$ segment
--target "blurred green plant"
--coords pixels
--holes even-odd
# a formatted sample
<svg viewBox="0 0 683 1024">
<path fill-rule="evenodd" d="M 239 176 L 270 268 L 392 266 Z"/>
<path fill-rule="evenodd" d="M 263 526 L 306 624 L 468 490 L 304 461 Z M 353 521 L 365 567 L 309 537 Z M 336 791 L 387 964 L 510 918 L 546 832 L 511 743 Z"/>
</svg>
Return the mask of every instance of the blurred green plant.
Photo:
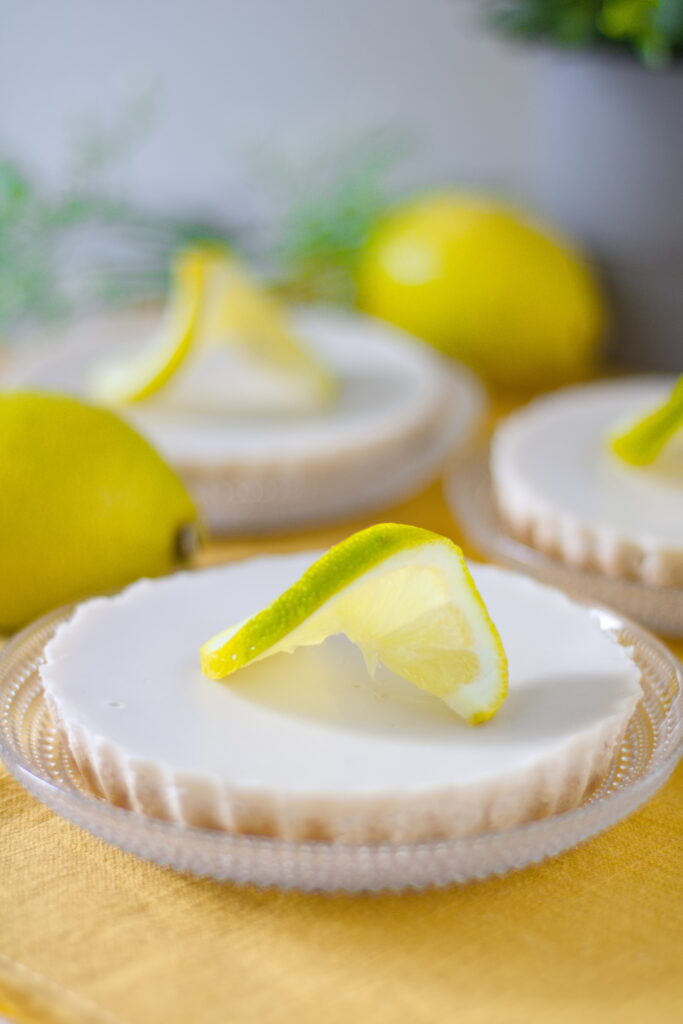
<svg viewBox="0 0 683 1024">
<path fill-rule="evenodd" d="M 494 24 L 509 34 L 520 37 L 543 39 L 567 47 L 586 47 L 597 46 L 631 48 L 646 66 L 656 69 L 663 68 L 683 54 L 683 0 L 493 0 L 491 5 Z"/>
<path fill-rule="evenodd" d="M 142 224 L 141 217 L 132 218 L 128 208 L 112 200 L 72 187 L 55 194 L 41 187 L 15 161 L 0 159 L 0 332 L 8 332 L 36 322 L 64 318 L 77 306 L 99 301 L 113 301 L 124 285 L 116 271 L 116 261 L 108 257 L 104 266 L 95 266 L 88 260 L 89 236 L 97 232 L 98 246 L 106 246 L 115 240 L 119 246 L 129 227 L 138 234 Z M 153 283 L 148 267 L 147 275 L 131 275 L 125 289 L 145 292 Z"/>
<path fill-rule="evenodd" d="M 33 325 L 68 318 L 88 308 L 108 307 L 158 299 L 166 290 L 172 252 L 195 240 L 220 240 L 259 265 L 273 286 L 289 298 L 351 302 L 355 295 L 355 256 L 376 219 L 388 202 L 387 176 L 402 153 L 398 140 L 381 133 L 361 140 L 323 162 L 296 170 L 270 158 L 261 169 L 264 191 L 275 191 L 280 214 L 275 231 L 263 238 L 256 225 L 251 232 L 222 224 L 150 213 L 119 198 L 109 179 L 149 130 L 149 112 L 129 109 L 107 132 L 92 124 L 81 134 L 66 171 L 68 185 L 58 190 L 46 188 L 15 161 L 0 154 L 0 338 L 20 333 Z"/>
<path fill-rule="evenodd" d="M 148 110 L 138 102 L 125 110 L 119 120 L 107 131 L 90 124 L 80 135 L 72 152 L 66 175 L 68 183 L 63 188 L 48 188 L 16 161 L 0 152 L 0 339 L 47 321 L 63 320 L 85 308 L 116 305 L 154 299 L 165 291 L 171 252 L 191 239 L 227 237 L 217 225 L 152 214 L 118 198 L 107 178 L 149 131 Z"/>
<path fill-rule="evenodd" d="M 354 302 L 356 288 L 355 273 L 358 254 L 371 229 L 389 204 L 391 193 L 389 176 L 407 151 L 407 143 L 395 133 L 381 132 L 364 137 L 320 163 L 316 162 L 301 173 L 281 164 L 271 165 L 270 175 L 277 187 L 284 213 L 270 251 L 262 254 L 266 263 L 275 262 L 275 285 L 288 297 L 294 299 L 315 299 L 345 304 Z"/>
</svg>

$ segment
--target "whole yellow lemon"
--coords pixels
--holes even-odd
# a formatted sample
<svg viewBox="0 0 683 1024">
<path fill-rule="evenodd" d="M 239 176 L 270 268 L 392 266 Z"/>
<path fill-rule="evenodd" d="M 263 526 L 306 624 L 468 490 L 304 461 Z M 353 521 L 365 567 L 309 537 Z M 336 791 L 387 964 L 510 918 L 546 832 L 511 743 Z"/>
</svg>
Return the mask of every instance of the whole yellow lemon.
<svg viewBox="0 0 683 1024">
<path fill-rule="evenodd" d="M 477 370 L 494 384 L 525 388 L 551 385 L 586 376 L 594 367 L 605 324 L 605 310 L 598 286 L 587 265 L 566 241 L 552 235 L 508 207 L 479 195 L 448 193 L 423 197 L 395 210 L 378 224 L 360 255 L 357 281 L 360 306 L 371 314 L 389 320 Z"/>
<path fill-rule="evenodd" d="M 157 576 L 170 570 L 193 550 L 198 536 L 196 507 L 177 475 L 145 440 L 113 413 L 63 396 L 30 392 L 8 392 L 0 395 L 0 632 L 10 632 L 57 605 L 121 586 L 141 576 Z"/>
</svg>

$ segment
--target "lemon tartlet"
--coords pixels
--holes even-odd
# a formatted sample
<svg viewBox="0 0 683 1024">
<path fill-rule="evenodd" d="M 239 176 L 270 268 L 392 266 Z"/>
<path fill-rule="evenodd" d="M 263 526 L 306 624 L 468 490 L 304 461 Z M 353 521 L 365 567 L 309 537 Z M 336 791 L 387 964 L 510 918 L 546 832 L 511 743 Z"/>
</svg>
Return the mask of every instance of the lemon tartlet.
<svg viewBox="0 0 683 1024">
<path fill-rule="evenodd" d="M 540 398 L 508 417 L 499 427 L 492 443 L 491 470 L 497 506 L 513 535 L 567 564 L 618 578 L 628 579 L 665 587 L 683 587 L 683 433 L 673 437 L 656 460 L 649 465 L 633 466 L 615 455 L 609 438 L 665 401 L 673 382 L 667 378 L 646 377 L 604 382 L 565 389 Z"/>
<path fill-rule="evenodd" d="M 301 576 L 318 555 L 307 553 L 254 559 L 224 567 L 135 584 L 115 597 L 96 599 L 81 605 L 47 645 L 41 676 L 49 708 L 77 762 L 97 793 L 111 802 L 154 817 L 236 833 L 355 843 L 415 841 L 472 835 L 564 811 L 578 805 L 603 778 L 641 694 L 640 674 L 627 651 L 602 631 L 590 612 L 555 590 L 496 567 L 471 566 L 474 581 L 502 638 L 509 664 L 509 695 L 495 716 L 483 725 L 470 726 L 443 703 L 380 666 L 373 679 L 359 650 L 342 636 L 251 664 L 221 683 L 204 676 L 197 653 L 208 637 L 264 608 Z"/>
<path fill-rule="evenodd" d="M 470 440 L 481 421 L 485 400 L 481 386 L 469 371 L 447 363 L 411 337 L 368 317 L 327 308 L 311 307 L 298 310 L 291 318 L 295 330 L 330 369 L 337 382 L 336 398 L 326 406 L 299 411 L 302 396 L 290 387 L 280 388 L 277 381 L 233 367 L 229 351 L 214 353 L 182 372 L 153 398 L 117 409 L 175 466 L 196 497 L 210 526 L 217 532 L 266 530 L 330 519 L 389 503 L 417 490 L 437 474 L 447 454 Z M 88 381 L 103 352 L 130 352 L 154 329 L 157 313 L 128 313 L 89 320 L 40 346 L 32 357 L 14 361 L 5 375 L 5 386 L 31 386 L 80 395 L 88 393 Z"/>
</svg>

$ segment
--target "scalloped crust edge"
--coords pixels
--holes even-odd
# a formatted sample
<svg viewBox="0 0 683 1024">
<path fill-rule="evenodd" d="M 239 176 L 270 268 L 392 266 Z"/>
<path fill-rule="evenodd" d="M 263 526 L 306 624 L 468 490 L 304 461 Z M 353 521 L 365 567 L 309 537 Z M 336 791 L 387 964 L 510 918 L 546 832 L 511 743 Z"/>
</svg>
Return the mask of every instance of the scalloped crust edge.
<svg viewBox="0 0 683 1024">
<path fill-rule="evenodd" d="M 110 803 L 158 819 L 236 834 L 274 837 L 291 841 L 329 840 L 342 843 L 417 842 L 466 837 L 511 827 L 574 809 L 590 796 L 605 778 L 639 698 L 632 693 L 625 695 L 620 708 L 608 719 L 576 736 L 559 755 L 533 762 L 510 775 L 463 787 L 453 786 L 419 791 L 356 796 L 345 794 L 290 794 L 258 789 L 241 788 L 210 777 L 176 772 L 167 766 L 133 756 L 107 739 L 89 734 L 78 722 L 66 719 L 54 698 L 46 691 L 46 699 L 57 728 L 93 792 Z"/>
<path fill-rule="evenodd" d="M 494 437 L 491 450 L 491 479 L 497 507 L 503 521 L 514 537 L 554 559 L 578 569 L 594 572 L 613 578 L 635 581 L 661 587 L 683 587 L 683 551 L 640 542 L 635 538 L 623 536 L 601 524 L 589 525 L 550 504 L 534 490 L 509 462 L 505 442 L 505 423 Z"/>
</svg>

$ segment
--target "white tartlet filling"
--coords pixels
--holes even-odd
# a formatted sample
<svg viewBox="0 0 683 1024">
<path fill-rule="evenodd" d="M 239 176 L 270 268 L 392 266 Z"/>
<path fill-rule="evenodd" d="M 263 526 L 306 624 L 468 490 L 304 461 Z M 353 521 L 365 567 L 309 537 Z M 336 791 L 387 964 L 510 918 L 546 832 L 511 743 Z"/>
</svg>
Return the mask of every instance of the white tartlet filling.
<svg viewBox="0 0 683 1024">
<path fill-rule="evenodd" d="M 640 378 L 571 388 L 537 399 L 505 420 L 497 430 L 492 446 L 491 467 L 497 503 L 513 530 L 535 546 L 559 556 L 570 564 L 663 585 L 683 585 L 683 437 L 674 438 L 654 465 L 636 469 L 622 462 L 608 450 L 607 439 L 612 431 L 631 422 L 663 401 L 673 382 L 664 378 Z"/>
<path fill-rule="evenodd" d="M 464 385 L 451 392 L 455 375 L 431 350 L 394 328 L 365 316 L 312 306 L 299 311 L 293 318 L 294 328 L 338 378 L 338 394 L 328 407 L 311 410 L 290 381 L 246 365 L 233 350 L 210 351 L 178 370 L 178 378 L 151 398 L 121 410 L 173 463 L 199 467 L 270 464 L 279 460 L 342 456 L 366 445 L 380 445 L 402 439 L 437 422 L 448 399 L 463 404 L 463 430 L 468 429 L 481 401 L 468 374 L 463 374 Z M 131 313 L 78 325 L 66 338 L 43 345 L 40 354 L 10 367 L 9 383 L 86 394 L 92 366 L 118 351 L 138 350 L 155 328 L 155 316 Z"/>
<path fill-rule="evenodd" d="M 298 315 L 295 322 L 298 331 L 331 369 L 338 382 L 338 391 L 328 406 L 302 413 L 285 405 L 282 411 L 276 395 L 271 394 L 275 411 L 269 414 L 267 397 L 250 406 L 239 399 L 248 384 L 244 370 L 218 375 L 210 362 L 197 366 L 196 379 L 189 382 L 197 397 L 198 412 L 182 412 L 188 401 L 178 399 L 186 384 L 180 378 L 154 400 L 130 408 L 127 413 L 147 436 L 176 460 L 206 465 L 219 461 L 252 463 L 277 459 L 335 457 L 363 446 L 387 443 L 432 424 L 443 411 L 447 388 L 445 367 L 432 353 L 395 331 L 367 318 L 330 311 L 309 310 Z M 220 407 L 218 390 L 223 383 L 225 387 L 221 416 L 215 413 Z"/>
<path fill-rule="evenodd" d="M 214 532 L 278 530 L 350 516 L 400 500 L 434 480 L 448 455 L 470 442 L 482 419 L 486 401 L 483 389 L 471 372 L 438 356 L 431 349 L 393 327 L 365 316 L 322 307 L 305 307 L 294 316 L 295 328 L 335 377 L 339 388 L 330 404 L 321 406 L 319 394 L 312 407 L 310 385 L 247 363 L 234 349 L 205 350 L 179 371 L 177 379 L 152 398 L 117 410 L 142 432 L 181 474 Z M 138 349 L 158 327 L 158 313 L 128 312 L 80 321 L 61 334 L 26 347 L 32 354 L 11 359 L 0 377 L 0 386 L 40 388 L 84 396 L 94 364 Z"/>
<path fill-rule="evenodd" d="M 208 637 L 268 604 L 318 556 L 310 553 L 257 559 L 213 570 L 138 583 L 117 597 L 86 602 L 48 645 L 42 675 L 48 701 L 82 767 L 109 799 L 159 816 L 231 830 L 359 841 L 375 838 L 428 838 L 498 827 L 575 805 L 603 772 L 641 693 L 638 672 L 626 650 L 602 632 L 591 614 L 556 591 L 503 570 L 475 565 L 474 578 L 499 628 L 510 662 L 510 697 L 492 721 L 475 729 L 457 718 L 447 706 L 382 669 L 372 681 L 357 650 L 343 638 L 259 662 L 221 684 L 202 676 L 198 648 Z"/>
</svg>

